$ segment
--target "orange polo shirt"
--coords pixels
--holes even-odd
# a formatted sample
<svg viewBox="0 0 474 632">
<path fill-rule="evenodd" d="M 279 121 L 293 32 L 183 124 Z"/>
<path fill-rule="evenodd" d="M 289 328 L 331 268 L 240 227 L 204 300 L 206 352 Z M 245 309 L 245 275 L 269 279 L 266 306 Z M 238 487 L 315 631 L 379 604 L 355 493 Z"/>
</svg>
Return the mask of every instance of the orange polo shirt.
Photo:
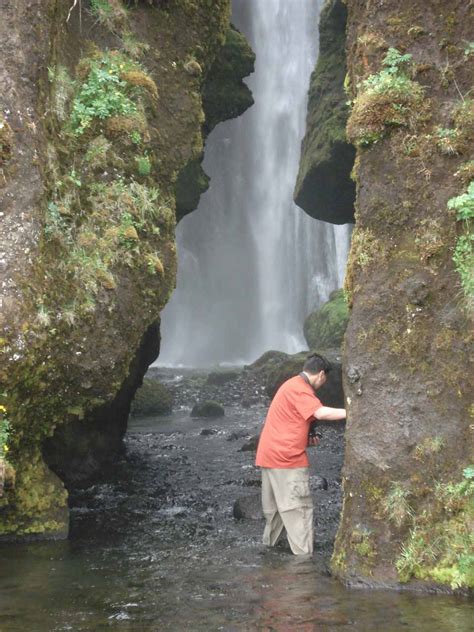
<svg viewBox="0 0 474 632">
<path fill-rule="evenodd" d="M 268 468 L 293 468 L 309 466 L 306 450 L 308 439 L 309 426 L 314 417 L 314 412 L 323 405 L 316 396 L 312 387 L 299 375 L 286 381 L 278 390 L 270 406 L 260 438 L 256 456 L 256 465 Z"/>
</svg>

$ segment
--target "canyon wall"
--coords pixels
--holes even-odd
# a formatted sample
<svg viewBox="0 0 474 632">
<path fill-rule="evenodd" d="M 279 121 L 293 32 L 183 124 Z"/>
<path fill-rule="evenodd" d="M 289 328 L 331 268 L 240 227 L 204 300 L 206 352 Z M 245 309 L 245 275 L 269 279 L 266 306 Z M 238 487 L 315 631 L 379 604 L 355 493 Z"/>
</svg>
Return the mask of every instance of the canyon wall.
<svg viewBox="0 0 474 632">
<path fill-rule="evenodd" d="M 318 200 L 306 201 L 305 195 L 318 196 L 323 186 L 316 177 L 328 163 L 343 192 L 349 185 L 330 158 L 342 142 L 340 121 L 337 138 L 329 146 L 309 141 L 330 134 L 334 128 L 323 106 L 326 93 L 342 95 L 343 86 L 350 106 L 345 138 L 357 149 L 351 177 L 356 183 L 355 224 L 344 290 L 352 310 L 344 347 L 344 382 L 348 414 L 345 463 L 343 472 L 344 504 L 332 562 L 333 572 L 349 584 L 397 586 L 409 582 L 411 587 L 465 588 L 474 584 L 472 549 L 473 455 L 472 363 L 473 299 L 472 256 L 474 203 L 472 154 L 473 112 L 472 87 L 473 57 L 469 31 L 473 15 L 472 4 L 454 0 L 448 2 L 400 0 L 393 2 L 347 0 L 346 77 L 332 73 L 339 83 L 323 94 L 310 112 L 296 197 L 308 213 L 339 224 L 341 220 L 338 193 L 333 191 L 334 208 L 321 211 Z M 337 24 L 332 41 L 340 42 L 341 28 Z M 325 16 L 340 3 L 329 0 Z"/>
<path fill-rule="evenodd" d="M 2 117 L 0 121 L 1 273 L 1 450 L 6 461 L 4 493 L 0 498 L 0 537 L 65 537 L 68 529 L 67 494 L 64 486 L 91 476 L 120 451 L 131 400 L 149 364 L 156 358 L 159 348 L 159 315 L 176 283 L 176 182 L 185 166 L 201 160 L 206 123 L 203 101 L 206 83 L 227 75 L 225 109 L 216 113 L 210 106 L 208 126 L 217 124 L 220 116 L 233 116 L 252 103 L 241 77 L 251 71 L 252 54 L 243 38 L 230 25 L 230 2 L 198 0 L 123 3 L 118 0 L 75 3 L 31 1 L 2 4 Z M 240 51 L 246 60 L 239 64 Z"/>
</svg>

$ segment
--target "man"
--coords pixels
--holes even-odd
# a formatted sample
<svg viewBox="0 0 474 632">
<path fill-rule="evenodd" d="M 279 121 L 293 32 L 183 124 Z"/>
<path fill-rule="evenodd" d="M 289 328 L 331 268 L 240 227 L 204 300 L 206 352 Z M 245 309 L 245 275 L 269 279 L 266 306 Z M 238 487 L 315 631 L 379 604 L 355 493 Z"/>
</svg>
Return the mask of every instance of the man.
<svg viewBox="0 0 474 632">
<path fill-rule="evenodd" d="M 256 465 L 262 467 L 262 503 L 266 524 L 263 536 L 263 543 L 268 546 L 275 545 L 284 528 L 292 551 L 296 555 L 311 555 L 313 551 L 313 505 L 309 485 L 309 463 L 306 452 L 310 425 L 314 419 L 322 421 L 337 421 L 346 419 L 346 410 L 324 406 L 316 396 L 315 391 L 326 382 L 326 377 L 332 366 L 323 356 L 312 354 L 305 361 L 302 373 L 286 381 L 278 390 L 270 406 L 260 438 L 256 458 Z"/>
</svg>

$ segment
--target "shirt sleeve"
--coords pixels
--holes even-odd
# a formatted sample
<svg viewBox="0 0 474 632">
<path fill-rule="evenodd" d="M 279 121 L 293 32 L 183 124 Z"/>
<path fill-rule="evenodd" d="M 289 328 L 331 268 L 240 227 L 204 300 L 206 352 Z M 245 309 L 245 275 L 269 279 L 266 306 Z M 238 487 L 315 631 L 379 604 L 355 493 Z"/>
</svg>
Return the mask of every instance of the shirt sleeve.
<svg viewBox="0 0 474 632">
<path fill-rule="evenodd" d="M 322 404 L 318 398 L 314 395 L 310 393 L 303 392 L 299 393 L 297 398 L 295 398 L 294 404 L 297 411 L 305 421 L 309 421 L 310 419 L 314 418 L 314 414 L 316 410 L 322 406 Z"/>
</svg>

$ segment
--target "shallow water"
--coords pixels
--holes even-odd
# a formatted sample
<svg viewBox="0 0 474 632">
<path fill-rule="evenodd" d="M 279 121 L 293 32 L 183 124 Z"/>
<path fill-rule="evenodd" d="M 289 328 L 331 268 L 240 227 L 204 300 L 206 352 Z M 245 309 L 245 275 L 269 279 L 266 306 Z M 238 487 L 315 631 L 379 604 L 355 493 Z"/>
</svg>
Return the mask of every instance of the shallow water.
<svg viewBox="0 0 474 632">
<path fill-rule="evenodd" d="M 168 630 L 191 631 L 208 630 L 323 631 L 327 630 L 360 631 L 471 631 L 472 604 L 462 598 L 446 596 L 427 596 L 385 591 L 348 591 L 324 572 L 328 553 L 323 536 L 316 530 L 317 552 L 313 561 L 298 561 L 283 547 L 267 552 L 260 544 L 262 525 L 260 521 L 235 521 L 232 515 L 233 501 L 239 496 L 258 492 L 258 473 L 253 466 L 253 453 L 238 451 L 245 439 L 226 441 L 232 431 L 247 429 L 251 435 L 258 427 L 266 409 L 235 410 L 227 410 L 225 419 L 210 421 L 193 421 L 185 410 L 169 417 L 132 420 L 127 438 L 127 453 L 108 480 L 75 494 L 70 539 L 66 542 L 37 543 L 0 547 L 0 632 L 125 630 L 142 631 Z M 318 460 L 318 452 L 312 452 L 313 470 L 329 479 L 329 490 L 315 495 L 328 494 L 326 507 L 330 507 L 339 490 L 333 473 L 338 454 Z M 203 427 L 216 429 L 218 433 L 205 437 L 199 434 Z"/>
</svg>

